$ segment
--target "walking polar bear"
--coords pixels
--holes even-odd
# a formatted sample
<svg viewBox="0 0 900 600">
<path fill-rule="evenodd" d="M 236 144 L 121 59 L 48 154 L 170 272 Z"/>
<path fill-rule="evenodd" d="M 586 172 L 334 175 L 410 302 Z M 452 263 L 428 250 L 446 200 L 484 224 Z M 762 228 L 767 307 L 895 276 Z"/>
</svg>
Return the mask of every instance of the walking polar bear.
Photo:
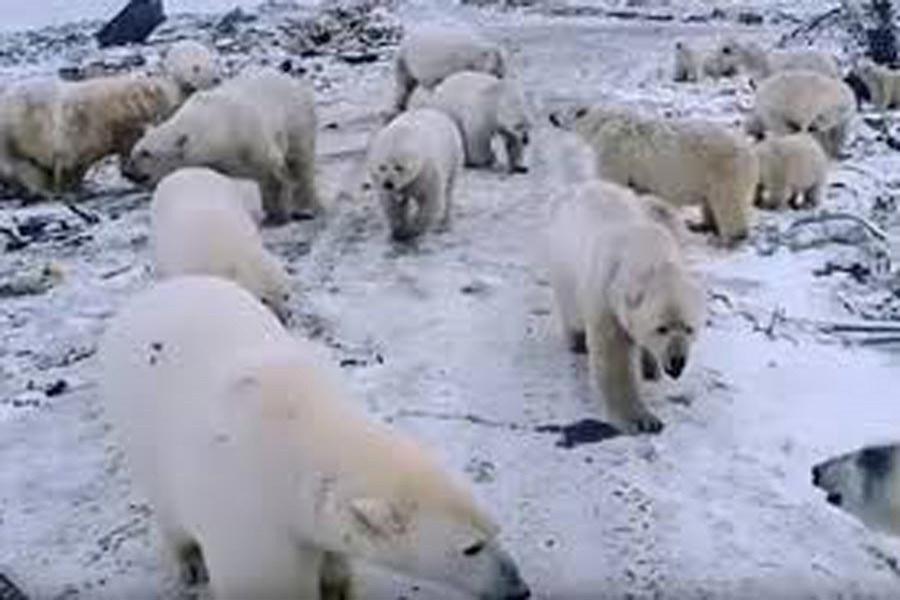
<svg viewBox="0 0 900 600">
<path fill-rule="evenodd" d="M 258 187 L 253 181 L 231 179 L 206 168 L 186 168 L 175 172 L 162 180 L 155 190 L 151 204 L 151 243 L 154 271 L 160 279 L 192 274 L 209 274 L 231 279 L 252 293 L 271 309 L 283 322 L 287 320 L 290 295 L 290 280 L 279 259 L 265 249 L 254 219 L 261 202 Z"/>
<path fill-rule="evenodd" d="M 0 179 L 23 187 L 33 194 L 48 195 L 72 191 L 78 188 L 89 168 L 102 158 L 115 154 L 125 159 L 148 125 L 159 122 L 172 114 L 183 101 L 183 95 L 177 84 L 170 78 L 127 75 L 69 82 L 52 79 L 36 79 L 13 85 L 0 92 Z"/>
<path fill-rule="evenodd" d="M 713 72 L 719 76 L 730 76 L 744 69 L 754 81 L 760 82 L 779 72 L 798 70 L 814 71 L 831 78 L 840 79 L 841 75 L 839 67 L 834 57 L 824 52 L 808 49 L 776 50 L 766 50 L 754 41 L 743 42 L 730 37 L 723 40 L 712 54 L 710 60 Z"/>
<path fill-rule="evenodd" d="M 313 95 L 308 86 L 275 70 L 252 68 L 241 73 L 238 77 L 210 90 L 196 93 L 166 122 L 149 130 L 135 147 L 124 170 L 129 177 L 137 181 L 154 183 L 178 168 L 190 166 L 207 166 L 230 176 L 255 180 L 261 187 L 266 220 L 277 224 L 292 218 L 317 212 L 320 208 L 315 187 L 315 151 L 317 122 Z"/>
<path fill-rule="evenodd" d="M 501 48 L 472 31 L 445 27 L 424 27 L 411 30 L 405 35 L 400 45 L 395 64 L 396 92 L 394 104 L 395 114 L 406 109 L 410 96 L 418 85 L 430 90 L 447 77 L 460 71 L 480 71 L 502 78 L 506 75 L 506 57 Z"/>
<path fill-rule="evenodd" d="M 180 40 L 168 48 L 163 60 L 163 71 L 177 83 L 185 94 L 189 95 L 196 91 L 208 89 L 221 83 L 222 75 L 221 66 L 217 55 L 205 45 L 192 40 Z"/>
<path fill-rule="evenodd" d="M 189 576 L 206 573 L 215 600 L 250 600 L 345 599 L 354 597 L 349 560 L 359 559 L 460 590 L 484 600 L 525 600 L 530 594 L 513 560 L 497 541 L 498 528 L 476 505 L 468 489 L 444 472 L 435 459 L 415 442 L 360 413 L 341 386 L 340 375 L 308 342 L 293 339 L 268 310 L 235 283 L 212 277 L 184 277 L 157 284 L 131 301 L 111 323 L 100 344 L 101 394 L 125 449 L 131 470 L 151 502 L 165 545 Z"/>
<path fill-rule="evenodd" d="M 450 223 L 452 199 L 456 180 L 464 162 L 463 140 L 455 123 L 445 113 L 424 107 L 403 113 L 378 132 L 372 141 L 367 161 L 368 172 L 385 214 L 392 238 L 398 241 L 406 241 L 423 234 L 429 227 L 448 228 Z"/>
<path fill-rule="evenodd" d="M 665 120 L 644 116 L 626 109 L 599 107 L 576 107 L 551 113 L 550 121 L 556 127 L 576 133 L 595 150 L 598 176 L 642 192 L 654 194 L 677 206 L 699 204 L 703 207 L 703 229 L 710 228 L 727 244 L 745 238 L 749 228 L 753 201 L 758 180 L 758 163 L 750 143 L 736 133 L 716 124 L 700 121 L 684 121 Z"/>
<path fill-rule="evenodd" d="M 814 136 L 831 158 L 839 158 L 847 138 L 851 121 L 856 112 L 856 100 L 853 92 L 843 81 L 811 71 L 798 70 L 778 73 L 764 81 L 757 91 L 753 110 L 746 124 L 748 133 L 760 138 L 766 135 L 784 135 L 792 133 L 808 133 Z"/>
<path fill-rule="evenodd" d="M 789 205 L 793 208 L 816 207 L 820 204 L 827 182 L 829 160 L 821 146 L 811 135 L 803 133 L 779 137 L 770 137 L 758 144 L 756 150 L 760 165 L 760 182 L 757 202 L 758 206 L 776 210 Z"/>
<path fill-rule="evenodd" d="M 699 287 L 684 265 L 674 225 L 677 221 L 670 208 L 657 199 L 637 196 L 625 187 L 593 179 L 561 192 L 552 216 L 549 231 L 549 256 L 550 278 L 563 328 L 573 351 L 588 350 L 592 378 L 607 404 L 608 415 L 617 426 L 629 433 L 661 431 L 663 424 L 641 400 L 634 372 L 634 363 L 640 359 L 646 378 L 655 379 L 661 370 L 673 378 L 678 378 L 686 368 L 691 347 L 702 324 L 703 297 Z"/>
<path fill-rule="evenodd" d="M 514 173 L 524 173 L 528 170 L 524 163 L 524 152 L 530 140 L 531 123 L 521 91 L 510 79 L 501 79 L 488 74 L 472 71 L 462 71 L 448 77 L 436 87 L 431 94 L 422 94 L 417 100 L 415 94 L 410 106 L 420 105 L 439 109 L 453 118 L 460 130 L 464 142 L 466 167 L 493 167 L 497 161 L 491 141 L 498 135 L 505 145 L 509 172 Z"/>
</svg>

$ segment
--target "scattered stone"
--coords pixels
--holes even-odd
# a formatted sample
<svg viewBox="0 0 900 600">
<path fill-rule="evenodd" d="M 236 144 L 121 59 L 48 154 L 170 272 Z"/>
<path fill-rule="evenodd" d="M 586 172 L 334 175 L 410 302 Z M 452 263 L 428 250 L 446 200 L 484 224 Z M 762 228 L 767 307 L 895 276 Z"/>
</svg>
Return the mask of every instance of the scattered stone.
<svg viewBox="0 0 900 600">
<path fill-rule="evenodd" d="M 557 442 L 555 446 L 567 449 L 572 449 L 582 445 L 602 442 L 620 435 L 620 431 L 608 423 L 590 419 L 585 419 L 566 425 L 549 425 L 536 427 L 535 431 L 539 433 L 558 433 L 563 435 Z"/>
<path fill-rule="evenodd" d="M 37 270 L 13 272 L 8 279 L 0 280 L 0 298 L 13 298 L 31 295 L 39 295 L 48 291 L 61 282 L 63 278 L 63 271 L 58 265 L 48 264 Z"/>
<path fill-rule="evenodd" d="M 489 483 L 496 480 L 496 467 L 492 462 L 485 460 L 474 458 L 469 461 L 464 470 L 471 478 L 476 483 Z"/>
<path fill-rule="evenodd" d="M 247 13 L 239 7 L 237 7 L 224 15 L 214 26 L 216 32 L 221 35 L 234 35 L 240 24 L 255 22 L 258 18 L 254 15 Z"/>
<path fill-rule="evenodd" d="M 67 381 L 63 379 L 59 379 L 47 387 L 44 391 L 45 395 L 49 398 L 55 397 L 60 395 L 66 392 L 69 388 Z"/>
<path fill-rule="evenodd" d="M 166 19 L 162 0 L 130 0 L 128 4 L 108 23 L 96 34 L 96 38 L 101 48 L 134 43 L 143 43 L 158 26 Z"/>
<path fill-rule="evenodd" d="M 762 25 L 764 22 L 764 17 L 760 14 L 755 12 L 749 11 L 742 11 L 738 13 L 737 18 L 738 22 L 745 25 Z"/>
</svg>

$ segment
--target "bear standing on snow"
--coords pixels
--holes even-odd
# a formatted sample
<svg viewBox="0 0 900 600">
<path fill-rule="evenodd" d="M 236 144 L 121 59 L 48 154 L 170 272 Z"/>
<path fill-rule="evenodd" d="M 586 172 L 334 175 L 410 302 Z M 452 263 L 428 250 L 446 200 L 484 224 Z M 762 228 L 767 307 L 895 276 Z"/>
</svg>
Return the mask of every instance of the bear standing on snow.
<svg viewBox="0 0 900 600">
<path fill-rule="evenodd" d="M 633 365 L 640 358 L 648 378 L 657 378 L 660 370 L 677 379 L 686 367 L 691 346 L 702 324 L 703 295 L 684 264 L 672 216 L 660 218 L 668 207 L 651 198 L 637 197 L 631 190 L 595 179 L 566 190 L 555 207 L 550 226 L 549 253 L 550 278 L 562 324 L 573 350 L 588 350 L 592 376 L 607 405 L 609 417 L 627 433 L 658 432 L 664 424 L 641 402 Z"/>
<path fill-rule="evenodd" d="M 501 48 L 470 31 L 459 29 L 429 27 L 413 30 L 403 37 L 395 63 L 396 93 L 394 105 L 395 114 L 405 110 L 410 96 L 418 85 L 430 89 L 452 74 L 464 70 L 488 73 L 502 79 L 506 73 L 505 57 Z"/>
<path fill-rule="evenodd" d="M 150 129 L 133 150 L 124 172 L 132 179 L 154 183 L 172 171 L 184 166 L 205 166 L 234 177 L 253 179 L 260 185 L 267 220 L 272 223 L 281 223 L 292 217 L 316 212 L 320 209 L 315 186 L 315 149 L 317 125 L 313 95 L 306 85 L 286 75 L 270 69 L 249 69 L 236 78 L 210 90 L 194 94 L 171 119 L 157 127 Z"/>
<path fill-rule="evenodd" d="M 101 159 L 114 153 L 125 159 L 147 126 L 167 118 L 182 103 L 184 96 L 176 83 L 169 78 L 126 75 L 93 79 L 77 82 L 67 82 L 51 79 L 37 79 L 14 85 L 0 92 L 0 179 L 23 186 L 32 193 L 44 195 L 67 192 L 78 188 L 89 168 Z"/>
<path fill-rule="evenodd" d="M 873 105 L 880 110 L 894 109 L 900 107 L 900 71 L 891 69 L 875 63 L 870 60 L 864 60 L 852 71 L 862 82 Z"/>
<path fill-rule="evenodd" d="M 163 60 L 163 71 L 178 84 L 186 96 L 196 91 L 204 90 L 219 84 L 222 79 L 221 65 L 216 54 L 206 46 L 193 40 L 181 40 L 169 47 Z"/>
<path fill-rule="evenodd" d="M 755 82 L 761 82 L 775 73 L 796 70 L 814 71 L 831 78 L 840 79 L 841 75 L 838 65 L 833 57 L 824 52 L 808 49 L 776 50 L 767 51 L 753 41 L 742 42 L 732 38 L 725 38 L 710 56 L 711 73 L 716 76 L 732 76 L 744 68 Z"/>
<path fill-rule="evenodd" d="M 524 163 L 524 151 L 529 142 L 531 124 L 521 92 L 510 79 L 502 79 L 480 72 L 464 71 L 449 76 L 435 88 L 434 92 L 421 100 L 424 105 L 439 109 L 449 115 L 457 123 L 464 141 L 467 167 L 492 167 L 497 160 L 491 145 L 494 136 L 500 136 L 505 145 L 509 171 L 513 173 L 524 173 L 528 171 Z"/>
<path fill-rule="evenodd" d="M 342 387 L 339 374 L 310 343 L 294 339 L 252 295 L 230 281 L 212 277 L 183 277 L 160 283 L 136 297 L 113 319 L 100 344 L 101 394 L 125 449 L 131 471 L 150 501 L 167 549 L 192 579 L 205 571 L 215 600 L 334 600 L 354 597 L 349 559 L 359 559 L 453 588 L 484 600 L 525 600 L 531 595 L 513 560 L 497 541 L 498 528 L 476 505 L 469 491 L 441 469 L 437 461 L 410 439 L 359 412 Z"/>
<path fill-rule="evenodd" d="M 856 100 L 853 92 L 843 81 L 811 71 L 798 70 L 778 73 L 764 81 L 757 91 L 753 111 L 746 124 L 748 133 L 760 138 L 770 135 L 785 135 L 793 133 L 808 133 L 814 136 L 831 158 L 839 158 L 844 146 L 852 119 L 856 112 Z"/>
<path fill-rule="evenodd" d="M 464 162 L 463 140 L 457 127 L 450 117 L 439 111 L 425 108 L 417 109 L 401 114 L 376 134 L 371 144 L 367 162 L 369 174 L 386 216 L 393 240 L 404 241 L 420 235 L 433 226 L 448 227 L 450 220 L 451 204 L 455 183 Z"/>
<path fill-rule="evenodd" d="M 816 207 L 820 204 L 827 182 L 829 159 L 820 145 L 810 134 L 794 134 L 788 136 L 768 138 L 756 146 L 756 151 L 760 165 L 760 183 L 757 205 L 763 208 L 778 209 L 790 204 L 791 208 Z"/>
<path fill-rule="evenodd" d="M 648 117 L 623 109 L 599 107 L 576 107 L 552 113 L 549 121 L 559 128 L 575 132 L 591 146 L 596 154 L 598 173 L 601 177 L 632 188 L 641 193 L 652 193 L 676 205 L 702 204 L 704 218 L 703 229 L 713 229 L 722 241 L 730 243 L 745 237 L 748 232 L 755 190 L 758 182 L 758 164 L 750 144 L 739 135 L 715 124 L 702 121 L 671 121 Z"/>
<path fill-rule="evenodd" d="M 678 40 L 675 45 L 674 62 L 674 82 L 699 82 L 703 71 L 703 61 L 700 51 L 696 48 L 684 41 Z"/>
<path fill-rule="evenodd" d="M 155 190 L 151 204 L 151 242 L 154 270 L 161 279 L 190 274 L 210 274 L 233 280 L 255 295 L 283 321 L 288 318 L 287 305 L 290 298 L 290 280 L 280 261 L 265 249 L 254 220 L 253 212 L 260 202 L 258 186 L 252 181 L 232 179 L 205 168 L 187 168 L 175 172 L 162 180 Z"/>
</svg>

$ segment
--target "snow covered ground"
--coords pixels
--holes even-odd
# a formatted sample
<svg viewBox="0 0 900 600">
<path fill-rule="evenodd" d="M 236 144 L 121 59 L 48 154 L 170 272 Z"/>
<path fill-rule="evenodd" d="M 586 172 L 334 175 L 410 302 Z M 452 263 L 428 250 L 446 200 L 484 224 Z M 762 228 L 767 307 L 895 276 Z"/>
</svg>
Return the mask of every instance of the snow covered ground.
<svg viewBox="0 0 900 600">
<path fill-rule="evenodd" d="M 296 330 L 325 342 L 370 411 L 432 445 L 449 465 L 470 475 L 479 496 L 504 526 L 503 535 L 539 599 L 891 599 L 900 597 L 900 542 L 871 532 L 828 504 L 809 482 L 812 463 L 861 445 L 900 439 L 900 411 L 893 386 L 900 384 L 897 354 L 850 345 L 820 332 L 818 324 L 888 314 L 894 301 L 883 284 L 890 276 L 873 274 L 862 284 L 843 274 L 817 275 L 824 267 L 877 266 L 871 247 L 826 244 L 794 252 L 781 242 L 798 213 L 760 214 L 751 240 L 736 252 L 716 249 L 707 238 L 691 236 L 689 256 L 709 289 L 710 319 L 685 378 L 646 388 L 666 428 L 659 436 L 623 437 L 567 448 L 541 427 L 601 418 L 601 405 L 588 385 L 585 360 L 568 353 L 558 333 L 538 247 L 550 194 L 566 173 L 568 140 L 543 124 L 547 108 L 566 101 L 603 98 L 631 102 L 648 110 L 737 122 L 750 90 L 736 82 L 671 84 L 671 47 L 676 37 L 707 41 L 726 30 L 770 41 L 791 24 L 745 28 L 727 20 L 693 23 L 562 18 L 419 5 L 406 11 L 406 22 L 443 18 L 474 22 L 507 45 L 540 122 L 528 175 L 467 171 L 461 182 L 453 231 L 425 239 L 413 250 L 389 245 L 379 209 L 359 188 L 364 147 L 389 101 L 392 81 L 389 61 L 354 67 L 324 64 L 334 79 L 321 93 L 320 173 L 333 209 L 326 220 L 264 231 L 267 242 L 296 273 Z M 160 555 L 149 509 L 132 487 L 95 394 L 94 346 L 105 321 L 128 296 L 147 285 L 147 193 L 131 189 L 107 168 L 91 184 L 100 193 L 82 205 L 104 219 L 92 226 L 55 204 L 0 208 L 0 223 L 33 214 L 55 216 L 75 228 L 55 240 L 0 255 L 0 282 L 39 272 L 49 263 L 63 269 L 63 280 L 44 294 L 0 300 L 0 573 L 10 573 L 34 600 L 190 598 Z M 825 207 L 872 218 L 897 236 L 894 209 L 900 181 L 897 157 L 861 119 L 847 160 L 835 165 Z M 451 598 L 422 584 L 366 572 L 367 598 Z"/>
</svg>

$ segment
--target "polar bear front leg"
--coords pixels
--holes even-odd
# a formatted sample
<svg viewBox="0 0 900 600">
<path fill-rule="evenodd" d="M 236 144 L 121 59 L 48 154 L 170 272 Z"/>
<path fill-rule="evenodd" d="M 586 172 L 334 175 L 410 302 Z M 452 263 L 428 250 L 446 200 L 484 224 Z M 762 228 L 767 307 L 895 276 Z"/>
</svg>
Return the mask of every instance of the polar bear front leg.
<svg viewBox="0 0 900 600">
<path fill-rule="evenodd" d="M 288 159 L 288 166 L 292 177 L 294 181 L 292 195 L 290 202 L 291 216 L 306 215 L 313 216 L 322 210 L 316 188 L 315 155 L 315 141 L 304 143 L 299 151 L 295 151 Z"/>
<path fill-rule="evenodd" d="M 404 56 L 399 55 L 395 63 L 395 83 L 396 87 L 393 108 L 393 114 L 396 115 L 406 110 L 410 96 L 411 96 L 416 86 L 416 81 L 409 72 Z"/>
<path fill-rule="evenodd" d="M 643 433 L 656 433 L 662 430 L 663 424 L 644 404 L 639 397 L 633 367 L 633 345 L 625 332 L 612 314 L 608 314 L 589 326 L 587 330 L 587 342 L 591 372 L 598 388 L 604 396 L 612 420 L 625 432 L 630 434 Z"/>
<path fill-rule="evenodd" d="M 514 174 L 519 173 L 528 173 L 528 167 L 524 164 L 525 140 L 520 136 L 512 132 L 501 130 L 500 133 L 503 139 L 507 153 L 508 167 L 509 172 Z"/>
<path fill-rule="evenodd" d="M 341 554 L 330 552 L 325 552 L 320 571 L 320 600 L 356 600 L 357 596 L 355 587 L 353 583 L 353 574 L 351 564 L 347 557 Z"/>
<path fill-rule="evenodd" d="M 212 538 L 204 541 L 204 553 L 209 571 L 211 589 L 215 600 L 283 599 L 317 599 L 320 593 L 320 575 L 323 559 L 323 551 L 313 548 L 300 546 L 286 535 L 273 532 L 239 532 L 224 528 Z"/>
</svg>

